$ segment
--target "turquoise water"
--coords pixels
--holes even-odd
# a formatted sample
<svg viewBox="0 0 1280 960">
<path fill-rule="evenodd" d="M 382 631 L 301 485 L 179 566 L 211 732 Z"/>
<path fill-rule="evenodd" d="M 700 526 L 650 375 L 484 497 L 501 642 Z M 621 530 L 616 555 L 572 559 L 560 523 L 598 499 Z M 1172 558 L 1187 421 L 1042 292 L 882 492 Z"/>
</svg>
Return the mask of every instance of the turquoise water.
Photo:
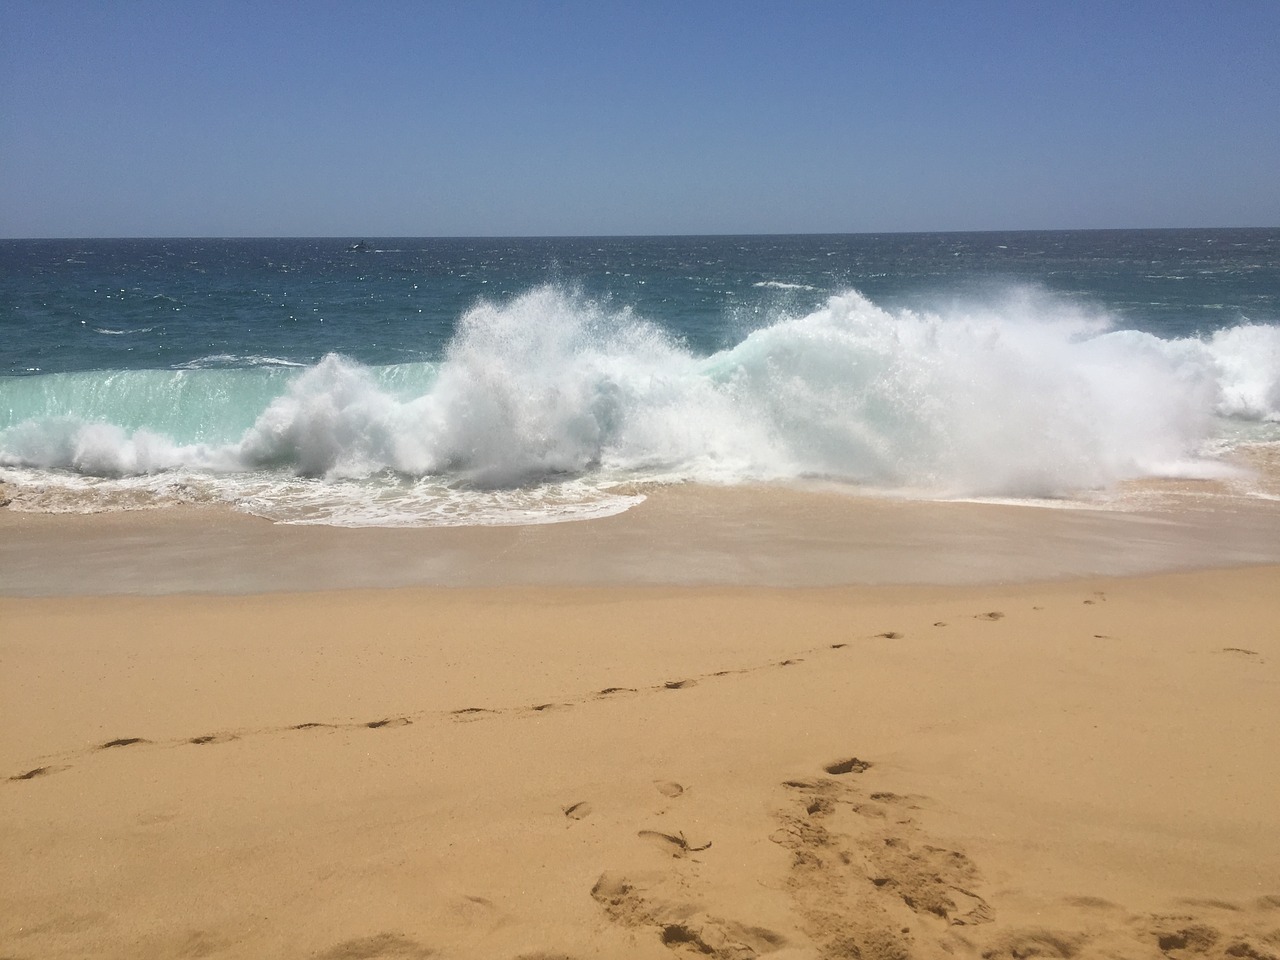
<svg viewBox="0 0 1280 960">
<path fill-rule="evenodd" d="M 1212 476 L 1226 446 L 1280 436 L 1280 229 L 695 238 L 0 241 L 0 479 L 50 509 L 99 509 L 142 501 L 223 500 L 276 520 L 345 523 L 533 522 L 609 513 L 635 502 L 636 483 L 829 480 L 865 492 L 934 496 L 1064 497 L 1143 476 Z"/>
</svg>

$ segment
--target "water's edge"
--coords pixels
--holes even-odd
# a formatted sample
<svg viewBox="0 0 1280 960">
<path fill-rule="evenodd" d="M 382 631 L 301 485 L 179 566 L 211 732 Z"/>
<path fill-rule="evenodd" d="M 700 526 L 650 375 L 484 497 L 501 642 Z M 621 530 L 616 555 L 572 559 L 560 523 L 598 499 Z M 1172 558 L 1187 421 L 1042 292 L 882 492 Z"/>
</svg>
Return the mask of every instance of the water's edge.
<svg viewBox="0 0 1280 960">
<path fill-rule="evenodd" d="M 270 593 L 379 587 L 590 586 L 702 585 L 790 587 L 851 585 L 1008 583 L 1090 576 L 1114 576 L 1280 562 L 1280 503 L 1266 500 L 1132 511 L 1037 508 L 1019 505 L 882 500 L 765 487 L 717 488 L 684 485 L 653 491 L 643 503 L 620 515 L 577 523 L 465 528 L 363 529 L 273 524 L 216 506 L 82 516 L 22 514 L 0 509 L 0 596 L 37 596 Z"/>
</svg>

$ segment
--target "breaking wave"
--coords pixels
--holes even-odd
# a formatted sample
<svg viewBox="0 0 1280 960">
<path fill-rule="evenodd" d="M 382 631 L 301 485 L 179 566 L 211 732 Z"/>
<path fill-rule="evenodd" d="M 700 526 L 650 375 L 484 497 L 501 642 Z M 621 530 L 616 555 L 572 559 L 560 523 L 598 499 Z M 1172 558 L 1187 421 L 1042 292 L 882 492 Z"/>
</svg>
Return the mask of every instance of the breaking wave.
<svg viewBox="0 0 1280 960">
<path fill-rule="evenodd" d="M 297 520 L 281 504 L 304 488 L 338 504 L 340 489 L 362 490 L 361 523 L 390 517 L 429 487 L 431 500 L 489 495 L 492 504 L 523 490 L 518 523 L 543 515 L 525 501 L 542 489 L 552 519 L 609 498 L 614 484 L 673 480 L 720 483 L 825 478 L 872 490 L 934 496 L 1052 497 L 1142 476 L 1201 475 L 1225 419 L 1280 425 L 1280 327 L 1252 324 L 1221 330 L 1207 338 L 1167 340 L 1112 325 L 1060 301 L 1023 292 L 994 305 L 935 313 L 885 309 L 849 290 L 807 315 L 783 316 L 712 356 L 697 356 L 657 325 L 548 285 L 504 303 L 481 303 L 466 313 L 440 362 L 369 367 L 333 354 L 304 369 L 266 359 L 230 369 L 212 357 L 179 369 L 57 374 L 0 379 L 0 461 L 15 482 L 57 483 L 57 476 L 123 478 L 189 475 L 265 516 Z M 306 515 L 344 523 L 342 507 Z M 505 523 L 500 506 L 479 521 Z"/>
</svg>

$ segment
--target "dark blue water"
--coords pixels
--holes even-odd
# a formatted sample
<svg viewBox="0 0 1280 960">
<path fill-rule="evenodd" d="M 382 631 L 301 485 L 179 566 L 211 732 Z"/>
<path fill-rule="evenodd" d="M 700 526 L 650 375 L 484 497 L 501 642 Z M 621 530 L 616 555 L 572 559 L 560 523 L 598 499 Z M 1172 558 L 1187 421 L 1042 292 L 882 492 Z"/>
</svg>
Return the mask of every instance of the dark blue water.
<svg viewBox="0 0 1280 960">
<path fill-rule="evenodd" d="M 981 301 L 1013 286 L 1029 285 L 1104 312 L 1117 324 L 1168 338 L 1208 333 L 1246 320 L 1270 325 L 1280 321 L 1280 230 L 1102 231 L 814 236 L 525 239 L 403 239 L 93 240 L 0 241 L 0 375 L 112 369 L 167 369 L 187 364 L 245 366 L 275 359 L 311 365 L 332 351 L 372 365 L 439 359 L 462 313 L 482 299 L 504 300 L 547 282 L 571 288 L 661 326 L 701 355 L 724 349 L 783 314 L 806 314 L 832 294 L 854 288 L 886 308 L 944 306 L 957 299 Z"/>
</svg>

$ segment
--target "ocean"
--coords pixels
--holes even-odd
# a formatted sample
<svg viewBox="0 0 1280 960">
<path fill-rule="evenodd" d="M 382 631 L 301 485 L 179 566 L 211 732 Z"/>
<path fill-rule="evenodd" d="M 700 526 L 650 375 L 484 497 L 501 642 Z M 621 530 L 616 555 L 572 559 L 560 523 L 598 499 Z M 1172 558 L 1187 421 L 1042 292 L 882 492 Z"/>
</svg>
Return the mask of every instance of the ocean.
<svg viewBox="0 0 1280 960">
<path fill-rule="evenodd" d="M 1003 500 L 1065 505 L 1122 502 L 1124 491 L 1152 478 L 1224 485 L 1237 496 L 1273 498 L 1248 465 L 1280 442 L 1280 229 L 641 238 L 0 240 L 0 483 L 11 510 L 93 512 L 216 502 L 281 523 L 380 526 L 528 524 L 601 517 L 627 510 L 657 484 L 817 486 L 875 497 Z"/>
</svg>

